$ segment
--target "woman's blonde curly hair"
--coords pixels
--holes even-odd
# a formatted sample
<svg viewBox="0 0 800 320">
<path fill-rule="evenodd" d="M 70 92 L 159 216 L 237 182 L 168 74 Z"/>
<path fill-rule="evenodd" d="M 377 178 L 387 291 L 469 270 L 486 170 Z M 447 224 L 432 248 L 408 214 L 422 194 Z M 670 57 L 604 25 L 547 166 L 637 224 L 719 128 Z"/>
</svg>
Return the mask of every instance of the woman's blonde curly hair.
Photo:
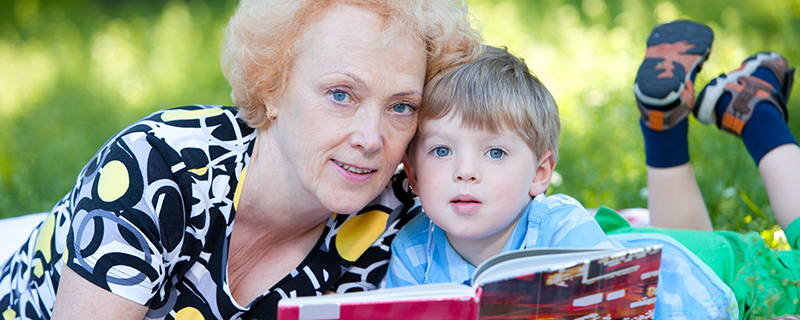
<svg viewBox="0 0 800 320">
<path fill-rule="evenodd" d="M 225 31 L 225 40 L 221 49 L 221 63 L 222 69 L 232 88 L 231 97 L 241 112 L 243 119 L 253 128 L 266 128 L 269 124 L 265 101 L 279 97 L 284 91 L 295 57 L 300 49 L 299 43 L 309 23 L 317 19 L 329 8 L 338 3 L 345 3 L 363 6 L 380 14 L 385 20 L 386 41 L 392 41 L 394 35 L 408 35 L 422 43 L 427 55 L 426 82 L 443 69 L 474 59 L 478 55 L 482 41 L 479 31 L 473 25 L 473 20 L 463 3 L 449 0 L 242 0 Z"/>
</svg>

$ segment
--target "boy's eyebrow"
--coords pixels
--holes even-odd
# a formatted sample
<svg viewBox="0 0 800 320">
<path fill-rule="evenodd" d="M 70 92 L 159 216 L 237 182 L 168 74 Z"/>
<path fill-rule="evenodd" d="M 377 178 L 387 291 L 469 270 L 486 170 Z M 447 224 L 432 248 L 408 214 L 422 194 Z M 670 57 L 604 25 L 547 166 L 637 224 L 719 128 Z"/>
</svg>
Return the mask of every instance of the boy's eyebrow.
<svg viewBox="0 0 800 320">
<path fill-rule="evenodd" d="M 420 130 L 419 138 L 422 139 L 428 138 L 432 136 L 435 136 L 440 135 L 441 132 L 443 132 L 443 130 L 431 129 L 427 130 Z"/>
</svg>

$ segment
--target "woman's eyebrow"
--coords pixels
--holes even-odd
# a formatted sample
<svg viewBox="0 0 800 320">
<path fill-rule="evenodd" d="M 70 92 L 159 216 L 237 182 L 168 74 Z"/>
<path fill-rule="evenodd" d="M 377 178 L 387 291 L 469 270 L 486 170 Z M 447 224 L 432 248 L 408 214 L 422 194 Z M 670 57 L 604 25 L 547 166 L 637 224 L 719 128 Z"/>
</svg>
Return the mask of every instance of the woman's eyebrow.
<svg viewBox="0 0 800 320">
<path fill-rule="evenodd" d="M 363 88 L 368 90 L 369 86 L 365 80 L 357 75 L 348 71 L 338 70 L 336 71 L 332 71 L 321 74 L 322 77 L 329 76 L 344 76 L 348 78 L 355 83 L 355 86 Z"/>
<path fill-rule="evenodd" d="M 347 71 L 335 71 L 323 75 L 342 75 L 350 78 L 357 86 L 370 93 L 371 89 L 366 80 L 351 72 Z M 394 100 L 407 97 L 410 97 L 414 99 L 421 100 L 422 91 L 418 90 L 409 90 L 391 94 L 388 100 Z"/>
<path fill-rule="evenodd" d="M 406 91 L 395 93 L 390 96 L 390 100 L 398 99 L 400 98 L 407 97 L 411 97 L 417 99 L 421 99 L 422 93 L 421 91 L 417 90 L 408 90 L 410 91 Z"/>
</svg>

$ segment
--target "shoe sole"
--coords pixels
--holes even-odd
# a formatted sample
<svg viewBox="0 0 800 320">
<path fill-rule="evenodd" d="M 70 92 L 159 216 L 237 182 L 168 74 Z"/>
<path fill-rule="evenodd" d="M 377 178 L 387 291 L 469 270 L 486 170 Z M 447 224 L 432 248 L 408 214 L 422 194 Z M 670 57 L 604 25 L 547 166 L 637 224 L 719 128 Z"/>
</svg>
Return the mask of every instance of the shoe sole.
<svg viewBox="0 0 800 320">
<path fill-rule="evenodd" d="M 635 95 L 643 103 L 654 106 L 664 106 L 670 104 L 679 99 L 681 94 L 686 88 L 686 84 L 691 82 L 692 73 L 699 68 L 709 56 L 713 39 L 713 32 L 708 26 L 688 21 L 677 21 L 659 26 L 652 31 L 647 43 L 648 49 L 661 45 L 669 44 L 678 45 L 694 45 L 678 55 L 697 55 L 688 69 L 682 70 L 685 74 L 683 79 L 671 77 L 659 78 L 662 73 L 669 71 L 654 72 L 666 59 L 657 57 L 645 58 L 638 72 L 634 86 Z M 683 64 L 677 63 L 677 61 L 665 61 L 673 64 L 672 72 L 678 71 L 685 68 Z"/>
<path fill-rule="evenodd" d="M 752 75 L 760 67 L 762 62 L 781 58 L 781 55 L 776 52 L 760 52 L 755 55 L 754 59 L 745 61 L 740 68 L 712 80 L 705 88 L 698 99 L 699 105 L 695 110 L 695 118 L 704 125 L 717 124 L 717 118 L 715 110 L 716 105 L 720 98 L 725 92 L 725 87 L 731 83 L 737 83 L 740 77 Z"/>
</svg>

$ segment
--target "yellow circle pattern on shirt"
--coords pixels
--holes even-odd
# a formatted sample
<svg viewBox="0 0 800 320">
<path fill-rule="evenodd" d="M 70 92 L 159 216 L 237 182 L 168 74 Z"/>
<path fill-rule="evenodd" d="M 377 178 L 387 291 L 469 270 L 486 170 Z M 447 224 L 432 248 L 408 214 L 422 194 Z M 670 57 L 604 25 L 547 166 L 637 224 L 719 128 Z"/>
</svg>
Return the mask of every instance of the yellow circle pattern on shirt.
<svg viewBox="0 0 800 320">
<path fill-rule="evenodd" d="M 4 311 L 3 311 L 2 315 L 4 320 L 11 320 L 16 318 L 16 314 L 15 310 L 9 308 Z"/>
<path fill-rule="evenodd" d="M 129 179 L 128 170 L 122 162 L 117 160 L 114 160 L 109 162 L 102 168 L 99 179 L 97 189 L 98 195 L 104 202 L 112 202 L 123 196 L 129 187 Z"/>
<path fill-rule="evenodd" d="M 175 319 L 178 320 L 200 320 L 204 319 L 204 318 L 201 312 L 196 309 L 192 307 L 185 307 L 177 312 L 175 315 Z"/>
<path fill-rule="evenodd" d="M 55 215 L 52 214 L 47 217 L 39 231 L 35 246 L 35 252 L 41 252 L 45 263 L 49 264 L 51 257 L 51 246 L 55 228 Z M 34 276 L 41 278 L 44 274 L 44 268 L 43 261 L 37 258 L 33 271 Z"/>
<path fill-rule="evenodd" d="M 210 109 L 186 110 L 169 110 L 162 113 L 161 118 L 163 122 L 186 120 L 192 120 L 201 118 L 202 116 L 209 117 L 213 117 L 222 114 L 224 111 L 220 108 L 208 108 Z"/>
<path fill-rule="evenodd" d="M 336 247 L 338 252 L 341 257 L 349 261 L 354 261 L 360 257 L 378 238 L 384 232 L 389 215 L 385 212 L 377 210 L 367 212 L 363 213 L 349 219 L 340 227 L 336 237 Z"/>
</svg>

